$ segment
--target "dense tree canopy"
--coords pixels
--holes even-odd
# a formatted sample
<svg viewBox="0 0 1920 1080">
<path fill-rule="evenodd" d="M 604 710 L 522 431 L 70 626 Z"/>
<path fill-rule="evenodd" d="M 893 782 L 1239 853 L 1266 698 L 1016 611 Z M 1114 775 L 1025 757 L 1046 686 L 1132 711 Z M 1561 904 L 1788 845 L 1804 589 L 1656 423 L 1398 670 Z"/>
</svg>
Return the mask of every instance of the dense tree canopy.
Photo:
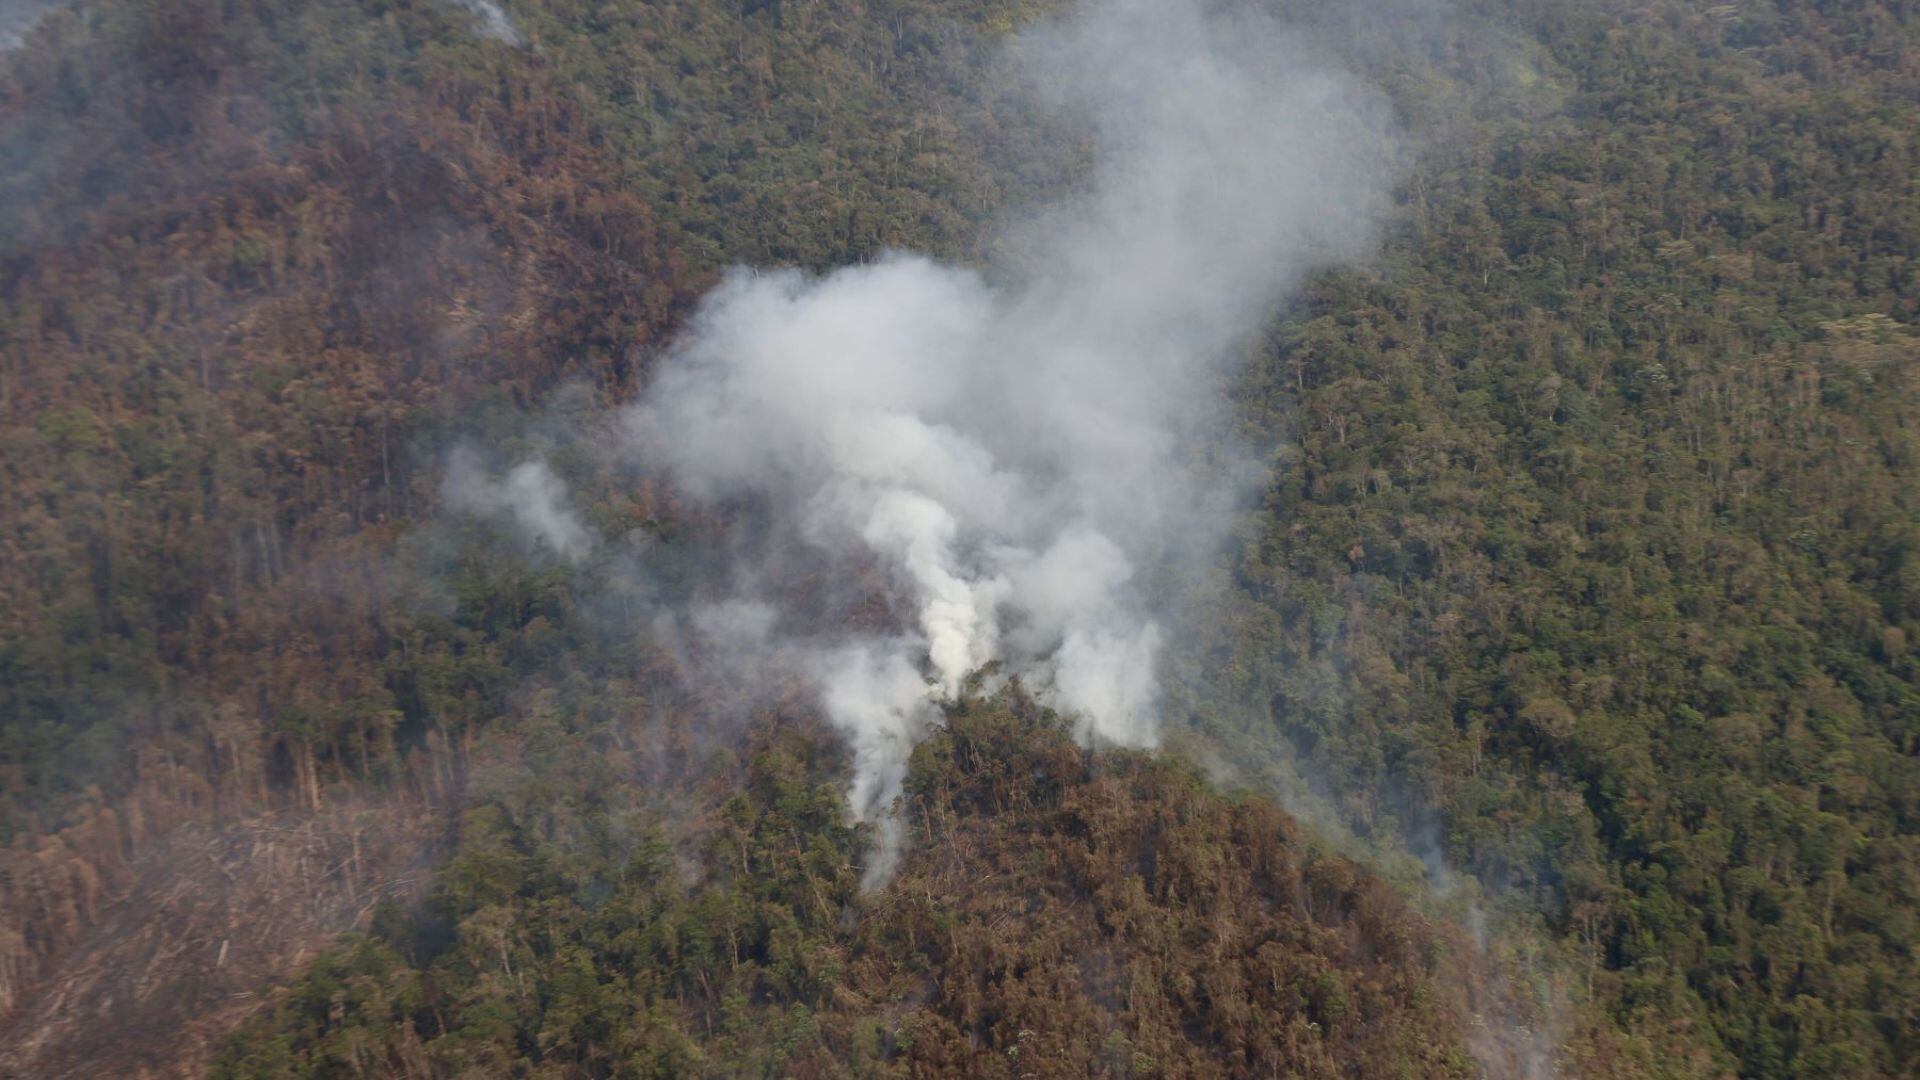
<svg viewBox="0 0 1920 1080">
<path fill-rule="evenodd" d="M 1081 149 L 1001 89 L 998 45 L 1047 5 L 1011 1 L 513 3 L 522 45 L 491 39 L 454 3 L 96 0 L 54 12 L 0 63 L 0 840 L 0 1067 L 33 1072 L 37 1043 L 14 1019 L 146 872 L 141 854 L 187 823 L 318 821 L 325 807 L 365 799 L 447 837 L 424 886 L 368 907 L 350 870 L 331 883 L 368 916 L 266 1001 L 218 1058 L 218 1075 L 1447 1075 L 1522 1069 L 1532 1053 L 1592 1075 L 1906 1076 L 1920 1060 L 1920 373 L 1920 15 L 1909 3 L 1473 0 L 1448 10 L 1275 2 L 1391 97 L 1409 159 L 1374 262 L 1321 276 L 1276 321 L 1235 386 L 1239 441 L 1270 453 L 1271 481 L 1243 516 L 1168 665 L 1171 757 L 1083 751 L 1019 691 L 962 702 L 913 762 L 910 860 L 886 890 L 858 893 L 865 838 L 843 812 L 844 756 L 802 699 L 744 709 L 725 686 L 688 685 L 612 587 L 624 545 L 653 544 L 661 575 L 726 530 L 592 452 L 603 406 L 644 385 L 660 342 L 726 263 L 841 265 L 899 245 L 970 260 L 998 241 L 991 220 L 1073 180 Z M 570 566 L 434 512 L 444 452 L 462 439 L 511 457 L 539 450 L 574 486 L 603 554 Z M 1486 908 L 1490 945 L 1460 929 Z"/>
</svg>

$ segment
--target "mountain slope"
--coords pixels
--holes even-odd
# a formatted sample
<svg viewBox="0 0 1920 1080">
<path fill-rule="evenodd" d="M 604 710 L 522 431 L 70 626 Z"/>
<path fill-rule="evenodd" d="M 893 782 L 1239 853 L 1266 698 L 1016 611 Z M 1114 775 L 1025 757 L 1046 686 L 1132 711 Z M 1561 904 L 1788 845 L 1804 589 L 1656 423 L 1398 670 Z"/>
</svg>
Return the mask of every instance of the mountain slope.
<svg viewBox="0 0 1920 1080">
<path fill-rule="evenodd" d="M 1298 830 L 1268 802 L 1226 800 L 1174 765 L 1137 755 L 1090 754 L 1020 696 L 967 704 L 918 752 L 909 786 L 916 851 L 885 891 L 859 896 L 856 834 L 843 826 L 832 736 L 800 719 L 773 721 L 750 746 L 743 790 L 719 802 L 677 843 L 640 809 L 657 791 L 613 781 L 598 752 L 560 749 L 535 780 L 511 783 L 470 810 L 425 922 L 393 924 L 333 954 L 225 1051 L 215 1076 L 513 1073 L 619 1076 L 751 1075 L 1182 1076 L 1427 1076 L 1518 1075 L 1524 1040 L 1514 1029 L 1484 1032 L 1483 1063 L 1470 1053 L 1471 1011 L 1500 1005 L 1466 936 L 1414 913 L 1392 890 L 1344 859 L 1311 853 Z"/>
<path fill-rule="evenodd" d="M 285 989 L 221 1059 L 234 1075 L 352 1063 L 363 1069 L 702 1068 L 1138 1071 L 1520 1069 L 1543 1041 L 1567 1072 L 1766 1076 L 1910 1075 L 1920 1057 L 1920 686 L 1918 449 L 1920 29 L 1909 4 L 1482 1 L 1444 12 L 1277 3 L 1392 97 L 1413 159 L 1373 267 L 1323 275 L 1279 319 L 1236 389 L 1242 440 L 1271 449 L 1273 472 L 1166 668 L 1174 741 L 1234 784 L 1271 793 L 1395 881 L 1421 915 L 1264 806 L 1202 793 L 1177 765 L 1078 753 L 1019 701 L 968 704 L 916 765 L 918 847 L 891 890 L 854 896 L 863 837 L 839 817 L 839 756 L 800 703 L 725 724 L 735 687 L 684 685 L 610 586 L 612 562 L 569 568 L 437 513 L 444 453 L 460 440 L 554 464 L 607 551 L 650 550 L 669 579 L 726 531 L 597 456 L 607 405 L 633 394 L 687 307 L 727 262 L 837 266 L 899 244 L 966 260 L 998 241 L 982 224 L 1071 180 L 1081 151 L 999 90 L 993 56 L 1030 4 L 513 4 L 524 49 L 484 36 L 455 4 L 99 3 L 56 14 L 0 62 L 0 833 L 0 1031 L 15 1071 L 204 1064 L 215 1022 L 175 1046 L 166 1011 L 130 1013 L 100 964 L 153 963 L 146 999 L 202 1008 L 180 985 Z M 314 917 L 204 982 L 208 937 L 286 884 L 265 878 L 189 919 L 125 920 L 125 906 L 179 881 L 177 853 L 206 843 L 226 859 L 263 825 L 315 834 Z M 422 904 L 368 911 L 365 897 L 412 893 L 411 846 L 448 856 Z M 1447 922 L 1480 904 L 1495 927 L 1484 960 Z M 360 915 L 369 933 L 296 975 L 309 951 Z M 359 807 L 391 823 L 378 850 L 353 851 Z M 49 1027 L 74 986 L 94 1026 Z"/>
</svg>

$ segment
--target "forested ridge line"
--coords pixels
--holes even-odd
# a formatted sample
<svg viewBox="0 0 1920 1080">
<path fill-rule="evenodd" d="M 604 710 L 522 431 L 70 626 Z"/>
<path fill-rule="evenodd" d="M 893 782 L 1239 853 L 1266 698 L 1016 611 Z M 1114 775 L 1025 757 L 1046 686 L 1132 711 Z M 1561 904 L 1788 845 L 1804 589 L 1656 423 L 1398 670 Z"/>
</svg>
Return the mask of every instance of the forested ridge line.
<svg viewBox="0 0 1920 1080">
<path fill-rule="evenodd" d="M 1063 899 L 1022 917 L 1011 960 L 970 936 L 1014 910 L 960 886 L 1031 836 L 1073 835 L 1051 793 L 1020 813 L 927 803 L 975 830 L 952 880 L 932 860 L 907 872 L 887 913 L 841 928 L 858 848 L 831 797 L 836 753 L 797 709 L 715 735 L 707 702 L 592 602 L 603 567 L 561 568 L 434 516 L 441 454 L 462 438 L 549 457 L 603 537 L 708 538 L 667 491 L 628 486 L 568 432 L 572 410 L 629 396 L 690 302 L 728 262 L 838 266 L 898 245 L 969 259 L 993 214 L 1071 178 L 1075 154 L 992 84 L 995 49 L 1039 8 L 1022 4 L 514 4 L 524 48 L 484 38 L 453 5 L 206 1 L 148 7 L 101 2 L 54 14 L 0 62 L 0 521 L 0 823 L 14 843 L 0 877 L 3 996 L 24 1002 L 181 828 L 392 800 L 395 843 L 452 816 L 447 869 L 422 904 L 396 904 L 285 990 L 222 1058 L 227 1072 L 790 1070 L 1016 1067 L 1114 1076 L 1284 1060 L 1303 1073 L 1472 1070 L 1471 1015 L 1494 990 L 1434 983 L 1450 935 L 1355 884 L 1372 919 L 1271 914 L 1207 941 L 1269 934 L 1285 979 L 1206 951 L 1053 1028 L 1029 1001 L 1080 986 L 1058 964 L 1093 940 L 1185 946 L 1196 893 L 1120 897 L 1131 881 L 1221 884 L 1220 871 L 1089 868 L 1015 879 Z M 1764 1076 L 1909 1075 L 1918 1055 L 1920 518 L 1916 485 L 1920 72 L 1911 4 L 1500 2 L 1394 13 L 1283 3 L 1394 99 L 1413 159 L 1374 265 L 1325 275 L 1280 319 L 1237 391 L 1246 440 L 1275 447 L 1273 480 L 1175 663 L 1177 717 L 1256 789 L 1305 792 L 1363 842 L 1391 852 L 1427 828 L 1511 929 L 1531 926 L 1574 1000 L 1554 1054 L 1564 1072 Z M 1105 810 L 1122 836 L 1162 805 L 1255 816 L 1153 779 Z M 1265 818 L 1224 842 L 1229 867 L 1275 835 L 1301 866 L 1311 844 Z M 729 884 L 719 839 L 730 827 L 775 880 Z M 1027 713 L 1005 760 L 1067 752 Z M 917 764 L 924 784 L 969 784 L 988 758 Z M 1284 1039 L 1261 1044 L 1219 998 L 1239 996 Z M 1104 896 L 1095 934 L 1070 897 Z M 366 852 L 366 874 L 408 875 Z"/>
<path fill-rule="evenodd" d="M 1381 782 L 1397 775 L 1441 815 L 1447 853 L 1547 922 L 1622 1026 L 1703 1040 L 1720 1068 L 1743 1075 L 1899 1074 L 1913 1068 L 1916 750 L 1916 452 L 1915 63 L 1912 11 L 1868 6 L 1667 7 L 1632 11 L 1533 6 L 1539 48 L 1506 84 L 1554 107 L 1551 119 L 1487 138 L 1454 172 L 1469 195 L 1409 184 L 1406 242 L 1392 244 L 1377 277 L 1328 280 L 1302 317 L 1283 326 L 1249 397 L 1276 403 L 1273 426 L 1294 436 L 1270 496 L 1271 524 L 1251 535 L 1234 579 L 1244 634 L 1230 646 L 1241 737 L 1263 742 L 1273 717 L 1316 767 L 1347 778 L 1353 819 L 1400 829 Z"/>
</svg>

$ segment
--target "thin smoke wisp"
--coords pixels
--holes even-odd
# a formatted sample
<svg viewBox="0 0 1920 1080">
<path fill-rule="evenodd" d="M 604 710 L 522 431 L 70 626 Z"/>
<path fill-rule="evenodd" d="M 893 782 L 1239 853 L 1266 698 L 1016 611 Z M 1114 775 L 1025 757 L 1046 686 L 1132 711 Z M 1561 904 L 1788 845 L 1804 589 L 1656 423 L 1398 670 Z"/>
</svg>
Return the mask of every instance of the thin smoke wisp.
<svg viewBox="0 0 1920 1080">
<path fill-rule="evenodd" d="M 453 4 L 470 12 L 477 20 L 476 29 L 481 35 L 517 47 L 524 45 L 525 40 L 504 8 L 495 0 L 450 0 Z"/>
<path fill-rule="evenodd" d="M 577 561 L 593 548 L 592 534 L 567 505 L 567 486 L 542 459 L 520 462 L 498 481 L 489 476 L 472 451 L 462 447 L 451 455 L 441 487 L 442 504 L 455 512 L 504 524 L 525 548 L 552 554 L 568 561 Z"/>
</svg>

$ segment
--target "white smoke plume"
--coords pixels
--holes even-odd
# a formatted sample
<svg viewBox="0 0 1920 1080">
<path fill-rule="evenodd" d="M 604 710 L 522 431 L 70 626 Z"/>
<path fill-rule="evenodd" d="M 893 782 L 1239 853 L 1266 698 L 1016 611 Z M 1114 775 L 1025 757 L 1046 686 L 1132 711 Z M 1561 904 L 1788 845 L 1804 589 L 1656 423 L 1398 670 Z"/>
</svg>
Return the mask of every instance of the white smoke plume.
<svg viewBox="0 0 1920 1080">
<path fill-rule="evenodd" d="M 528 548 L 545 551 L 568 561 L 576 561 L 593 550 L 592 534 L 568 506 L 568 491 L 564 482 L 540 459 L 519 463 L 498 480 L 489 475 L 472 451 L 462 448 L 452 453 L 442 485 L 442 501 L 449 510 L 504 523 Z"/>
<path fill-rule="evenodd" d="M 40 21 L 56 8 L 61 6 L 62 0 L 0 0 L 0 52 L 19 47 Z"/>
<path fill-rule="evenodd" d="M 524 45 L 524 39 L 503 7 L 495 0 L 449 0 L 454 4 L 472 13 L 478 21 L 477 31 L 483 36 L 517 47 Z"/>
<path fill-rule="evenodd" d="M 1286 290 L 1311 268 L 1364 253 L 1393 169 L 1389 124 L 1379 100 L 1272 20 L 1194 0 L 1095 0 L 1019 41 L 1015 60 L 1043 101 L 1091 134 L 1095 168 L 1086 192 L 1009 232 L 1018 254 L 985 274 L 901 253 L 827 275 L 736 270 L 706 300 L 625 425 L 637 455 L 695 499 L 757 517 L 760 547 L 741 556 L 732 599 L 758 612 L 751 664 L 795 670 L 817 685 L 822 706 L 855 752 L 850 806 L 882 834 L 868 883 L 885 879 L 893 859 L 891 811 L 911 748 L 970 674 L 991 660 L 1018 674 L 1093 739 L 1147 747 L 1158 742 L 1155 660 L 1168 627 L 1156 611 L 1171 575 L 1213 550 L 1229 503 L 1196 469 L 1198 450 L 1221 421 L 1219 382 Z M 889 636 L 819 626 L 819 613 L 794 606 L 790 565 L 885 568 L 908 623 Z"/>
</svg>

